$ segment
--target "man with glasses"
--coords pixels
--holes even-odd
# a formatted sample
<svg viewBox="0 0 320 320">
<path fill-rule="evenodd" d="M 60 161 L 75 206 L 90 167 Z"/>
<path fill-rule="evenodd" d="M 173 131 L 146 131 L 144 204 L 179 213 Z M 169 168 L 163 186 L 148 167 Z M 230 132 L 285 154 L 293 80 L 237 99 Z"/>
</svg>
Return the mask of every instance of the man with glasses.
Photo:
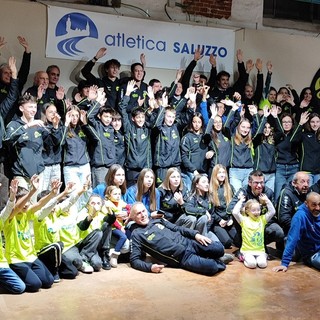
<svg viewBox="0 0 320 320">
<path fill-rule="evenodd" d="M 249 174 L 248 181 L 248 186 L 240 188 L 238 192 L 234 196 L 227 208 L 227 211 L 230 215 L 235 205 L 238 201 L 240 196 L 243 195 L 246 197 L 246 201 L 251 199 L 255 199 L 260 202 L 261 206 L 261 214 L 266 214 L 267 210 L 266 204 L 260 200 L 260 195 L 265 194 L 273 203 L 274 201 L 273 191 L 269 188 L 265 186 L 264 175 L 260 170 L 254 170 Z M 272 243 L 270 242 L 283 243 L 284 233 L 282 229 L 279 225 L 275 216 L 266 224 L 265 233 L 265 237 L 264 241 L 265 245 Z M 241 229 L 239 225 L 234 221 L 237 230 L 241 235 Z M 240 248 L 242 243 L 236 244 L 236 246 Z"/>
</svg>

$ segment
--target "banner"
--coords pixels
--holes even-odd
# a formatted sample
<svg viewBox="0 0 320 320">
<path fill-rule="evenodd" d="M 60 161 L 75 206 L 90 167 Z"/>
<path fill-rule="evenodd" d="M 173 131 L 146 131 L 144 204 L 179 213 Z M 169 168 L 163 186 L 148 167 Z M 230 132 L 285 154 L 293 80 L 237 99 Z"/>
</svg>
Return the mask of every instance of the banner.
<svg viewBox="0 0 320 320">
<path fill-rule="evenodd" d="M 210 71 L 209 57 L 211 53 L 217 56 L 219 70 L 225 69 L 229 72 L 233 70 L 235 34 L 233 30 L 179 24 L 118 16 L 64 8 L 48 6 L 48 22 L 46 52 L 46 57 L 76 60 L 87 60 L 92 58 L 101 47 L 107 47 L 107 54 L 102 62 L 115 57 L 124 65 L 128 65 L 138 61 L 141 53 L 146 55 L 147 67 L 171 69 L 184 68 L 192 60 L 195 49 L 199 46 L 203 51 L 204 56 L 197 65 L 198 70 L 208 72 Z"/>
</svg>

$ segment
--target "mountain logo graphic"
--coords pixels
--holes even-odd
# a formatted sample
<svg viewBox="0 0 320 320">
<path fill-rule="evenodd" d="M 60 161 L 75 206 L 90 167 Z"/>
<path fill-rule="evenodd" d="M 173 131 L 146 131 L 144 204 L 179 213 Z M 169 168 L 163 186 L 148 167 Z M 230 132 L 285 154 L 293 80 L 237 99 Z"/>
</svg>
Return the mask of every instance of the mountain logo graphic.
<svg viewBox="0 0 320 320">
<path fill-rule="evenodd" d="M 57 47 L 60 52 L 65 55 L 73 57 L 84 52 L 76 48 L 80 41 L 86 38 L 98 38 L 98 31 L 95 25 L 91 19 L 85 15 L 77 12 L 72 12 L 74 13 L 69 13 L 62 17 L 57 24 L 55 32 L 55 36 L 60 39 L 58 43 L 57 42 Z"/>
</svg>

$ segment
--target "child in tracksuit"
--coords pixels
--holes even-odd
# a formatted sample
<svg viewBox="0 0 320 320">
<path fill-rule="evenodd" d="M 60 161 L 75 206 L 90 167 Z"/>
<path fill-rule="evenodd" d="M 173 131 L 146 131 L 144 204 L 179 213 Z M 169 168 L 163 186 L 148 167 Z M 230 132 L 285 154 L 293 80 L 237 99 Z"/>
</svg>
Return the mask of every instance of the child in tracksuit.
<svg viewBox="0 0 320 320">
<path fill-rule="evenodd" d="M 102 106 L 101 108 L 98 102 L 95 102 L 92 107 L 89 111 L 87 115 L 88 119 L 89 128 L 92 132 L 92 139 L 93 145 L 89 149 L 91 161 L 92 181 L 93 188 L 99 184 L 105 181 L 105 177 L 107 173 L 110 166 L 116 163 L 116 159 L 114 139 L 114 130 L 111 124 L 112 120 L 113 110 L 110 108 Z"/>
<path fill-rule="evenodd" d="M 125 95 L 119 105 L 119 110 L 123 118 L 123 126 L 125 134 L 126 157 L 125 168 L 126 166 L 127 182 L 129 187 L 135 183 L 140 172 L 144 168 L 152 168 L 152 160 L 150 136 L 151 126 L 146 123 L 146 114 L 143 108 L 138 107 L 132 110 L 131 119 L 130 119 L 126 109 L 130 100 L 130 96 L 136 89 L 134 80 L 128 82 Z M 149 111 L 146 112 L 150 115 Z"/>
<path fill-rule="evenodd" d="M 172 107 L 165 107 L 167 108 L 160 107 L 160 112 L 157 119 L 155 126 L 158 132 L 154 156 L 154 162 L 156 177 L 156 185 L 159 186 L 163 182 L 166 175 L 167 170 L 171 167 L 175 167 L 179 169 L 181 164 L 180 143 L 180 137 L 178 127 L 175 123 L 176 115 L 176 110 Z"/>
</svg>

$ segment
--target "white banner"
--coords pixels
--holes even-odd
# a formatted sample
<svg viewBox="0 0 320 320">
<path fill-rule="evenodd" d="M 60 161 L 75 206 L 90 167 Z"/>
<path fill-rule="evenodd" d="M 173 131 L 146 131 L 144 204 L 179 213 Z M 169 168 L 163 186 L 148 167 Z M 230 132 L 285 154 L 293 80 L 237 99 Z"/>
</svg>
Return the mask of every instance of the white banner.
<svg viewBox="0 0 320 320">
<path fill-rule="evenodd" d="M 141 53 L 145 53 L 148 67 L 171 69 L 184 68 L 192 60 L 195 49 L 199 46 L 203 49 L 203 58 L 197 66 L 197 70 L 209 72 L 211 67 L 208 60 L 211 53 L 217 56 L 219 64 L 219 70 L 225 69 L 229 71 L 233 71 L 235 35 L 233 30 L 194 26 L 125 17 L 57 7 L 48 6 L 48 22 L 46 56 L 52 58 L 57 58 L 77 60 L 91 59 L 101 47 L 107 47 L 108 51 L 104 61 L 116 57 L 123 65 L 128 65 L 138 61 Z"/>
</svg>

